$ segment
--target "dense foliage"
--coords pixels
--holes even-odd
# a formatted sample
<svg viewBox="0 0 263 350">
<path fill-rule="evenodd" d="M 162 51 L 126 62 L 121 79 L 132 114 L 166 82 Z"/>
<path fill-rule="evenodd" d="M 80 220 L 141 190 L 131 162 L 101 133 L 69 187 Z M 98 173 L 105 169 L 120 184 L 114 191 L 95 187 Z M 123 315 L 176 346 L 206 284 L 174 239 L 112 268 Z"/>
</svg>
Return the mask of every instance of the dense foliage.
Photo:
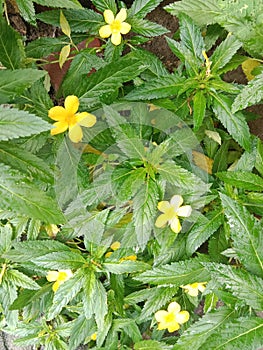
<svg viewBox="0 0 263 350">
<path fill-rule="evenodd" d="M 80 344 L 86 344 L 87 349 L 186 350 L 194 349 L 259 350 L 263 345 L 263 237 L 263 148 L 262 141 L 250 133 L 248 121 L 258 117 L 245 108 L 262 102 L 263 92 L 262 1 L 227 0 L 182 0 L 169 5 L 164 9 L 179 19 L 179 31 L 165 38 L 179 65 L 170 73 L 159 58 L 142 48 L 142 44 L 169 31 L 144 17 L 161 4 L 161 0 L 135 0 L 127 10 L 122 2 L 92 0 L 93 8 L 85 8 L 76 0 L 15 0 L 21 17 L 33 26 L 41 21 L 61 29 L 59 37 L 42 37 L 30 42 L 10 26 L 5 1 L 0 22 L 0 194 L 0 290 L 1 330 L 17 336 L 16 345 L 33 345 L 47 349 L 77 349 Z M 249 81 L 246 85 L 225 81 L 225 73 L 243 67 Z M 61 83 L 51 88 L 49 73 L 50 65 L 66 71 Z M 36 14 L 34 3 L 54 8 Z"/>
</svg>

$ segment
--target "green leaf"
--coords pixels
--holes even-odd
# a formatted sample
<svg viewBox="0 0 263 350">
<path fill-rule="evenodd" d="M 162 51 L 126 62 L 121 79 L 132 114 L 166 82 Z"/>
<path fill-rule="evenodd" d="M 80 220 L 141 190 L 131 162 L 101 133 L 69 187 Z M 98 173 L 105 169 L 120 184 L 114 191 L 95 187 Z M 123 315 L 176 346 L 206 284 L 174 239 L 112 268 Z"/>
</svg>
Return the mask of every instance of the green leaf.
<svg viewBox="0 0 263 350">
<path fill-rule="evenodd" d="M 0 142 L 0 162 L 10 166 L 11 167 L 27 174 L 30 176 L 34 176 L 35 179 L 39 179 L 45 182 L 53 183 L 53 175 L 50 169 L 46 163 L 40 158 L 25 150 L 21 148 L 17 145 L 5 142 Z"/>
<path fill-rule="evenodd" d="M 213 104 L 212 108 L 216 116 L 234 139 L 247 151 L 250 151 L 251 147 L 251 139 L 249 129 L 246 121 L 243 115 L 239 113 L 233 114 L 231 110 L 232 101 L 227 97 L 222 95 L 216 94 L 210 91 L 210 94 L 213 98 Z"/>
<path fill-rule="evenodd" d="M 166 347 L 164 347 L 164 344 L 159 342 L 155 340 L 144 340 L 139 342 L 138 342 L 134 344 L 134 350 L 160 350 L 169 349 Z"/>
<path fill-rule="evenodd" d="M 83 275 L 83 306 L 84 312 L 86 319 L 91 319 L 95 311 L 93 306 L 94 306 L 95 291 L 96 287 L 96 277 L 94 271 L 90 269 L 84 269 L 85 273 Z"/>
<path fill-rule="evenodd" d="M 233 241 L 233 246 L 240 260 L 244 265 L 246 269 L 259 276 L 263 277 L 263 243 L 261 237 L 262 231 L 262 227 L 256 220 L 247 210 L 245 207 L 240 205 L 230 198 L 224 194 L 220 194 L 221 199 L 225 214 L 228 220 L 230 228 L 231 237 Z"/>
<path fill-rule="evenodd" d="M 123 261 L 107 263 L 104 263 L 103 266 L 105 270 L 111 273 L 117 274 L 130 273 L 142 271 L 147 270 L 150 268 L 150 265 L 141 261 L 137 261 L 123 260 Z"/>
<path fill-rule="evenodd" d="M 201 319 L 190 326 L 181 336 L 178 341 L 173 348 L 173 350 L 184 350 L 188 348 L 195 348 L 195 350 L 203 349 L 204 344 L 209 343 L 209 337 L 214 334 L 217 330 L 221 330 L 224 326 L 228 322 L 236 317 L 236 313 L 234 310 L 225 307 L 215 310 L 209 313 L 204 315 Z"/>
<path fill-rule="evenodd" d="M 80 314 L 74 321 L 74 322 L 73 326 L 71 330 L 71 334 L 69 340 L 69 348 L 72 349 L 76 349 L 80 344 L 84 342 L 84 341 L 88 335 L 92 335 L 95 331 L 96 329 L 94 325 L 94 321 L 95 320 L 91 319 L 88 320 L 85 316 L 85 315 Z"/>
<path fill-rule="evenodd" d="M 259 74 L 261 75 L 258 75 L 245 86 L 243 88 L 240 93 L 235 99 L 232 105 L 232 112 L 234 113 L 237 111 L 258 103 L 263 99 L 263 73 Z"/>
<path fill-rule="evenodd" d="M 221 69 L 229 62 L 239 48 L 241 47 L 242 43 L 238 40 L 232 35 L 228 35 L 226 39 L 218 46 L 217 46 L 215 50 L 210 58 L 210 60 L 212 63 L 211 68 L 211 72 L 214 73 L 218 72 Z"/>
<path fill-rule="evenodd" d="M 48 7 L 66 8 L 71 9 L 77 9 L 82 7 L 78 0 L 34 0 L 37 4 Z"/>
<path fill-rule="evenodd" d="M 182 12 L 187 14 L 189 16 L 200 26 L 215 23 L 218 15 L 221 14 L 221 10 L 219 6 L 217 1 L 213 0 L 185 0 L 181 1 L 178 1 L 167 6 L 165 6 L 165 10 L 173 15 L 177 15 Z"/>
<path fill-rule="evenodd" d="M 170 97 L 177 94 L 184 84 L 184 79 L 176 74 L 170 74 L 172 75 L 157 78 L 152 80 L 137 88 L 128 93 L 125 97 L 128 101 L 145 100 L 157 99 L 161 98 Z"/>
<path fill-rule="evenodd" d="M 13 233 L 11 225 L 8 223 L 3 226 L 1 224 L 0 229 L 0 255 L 1 255 L 6 252 L 7 252 L 11 249 L 12 243 Z"/>
<path fill-rule="evenodd" d="M 263 144 L 261 140 L 258 140 L 257 146 L 256 161 L 255 166 L 256 170 L 260 173 L 261 176 L 263 176 Z"/>
<path fill-rule="evenodd" d="M 155 55 L 149 51 L 139 48 L 135 48 L 137 49 L 133 51 L 135 57 L 136 57 L 142 61 L 147 63 L 147 72 L 148 70 L 157 77 L 163 76 L 167 75 L 168 77 L 170 75 L 160 59 Z"/>
<path fill-rule="evenodd" d="M 26 47 L 26 51 L 27 57 L 40 58 L 46 57 L 47 56 L 53 52 L 59 52 L 61 49 L 65 44 L 65 43 L 62 39 L 62 37 L 58 38 L 42 37 L 30 42 Z"/>
<path fill-rule="evenodd" d="M 65 221 L 64 217 L 55 200 L 48 196 L 42 191 L 34 185 L 27 182 L 21 174 L 4 165 L 0 164 L 0 175 L 1 179 L 0 186 L 0 193 L 2 197 L 1 204 L 2 209 L 8 210 L 33 218 L 41 220 L 47 223 L 62 223 Z"/>
<path fill-rule="evenodd" d="M 194 225 L 191 229 L 187 236 L 186 249 L 188 255 L 190 256 L 217 230 L 223 222 L 223 212 L 221 211 L 214 211 L 216 212 L 211 212 L 207 217 L 201 216 L 199 216 L 199 217 Z"/>
<path fill-rule="evenodd" d="M 12 70 L 20 68 L 22 65 L 25 55 L 22 39 L 20 35 L 5 21 L 3 17 L 1 17 L 0 22 L 0 62 L 8 69 L 12 69 Z"/>
<path fill-rule="evenodd" d="M 168 30 L 162 26 L 156 23 L 152 22 L 151 21 L 134 17 L 129 20 L 129 22 L 131 25 L 133 31 L 141 35 L 151 37 L 159 36 L 164 34 L 168 32 Z"/>
<path fill-rule="evenodd" d="M 215 283 L 216 283 L 221 289 L 223 285 L 225 289 L 241 300 L 247 305 L 257 310 L 263 310 L 263 294 L 262 287 L 263 279 L 253 275 L 245 270 L 236 268 L 232 266 L 222 264 L 210 263 L 202 263 L 210 272 Z"/>
<path fill-rule="evenodd" d="M 250 172 L 242 171 L 229 171 L 225 172 L 221 172 L 216 174 L 218 178 L 226 183 L 238 188 L 242 188 L 246 190 L 257 191 L 263 191 L 263 179 L 259 176 Z"/>
<path fill-rule="evenodd" d="M 90 9 L 81 8 L 83 9 L 78 9 L 62 10 L 70 26 L 72 32 L 82 32 L 86 33 L 87 31 L 91 34 L 97 34 L 99 29 L 104 23 L 102 15 Z M 59 16 L 60 10 L 50 10 L 52 11 L 47 11 L 37 14 L 37 18 L 46 23 L 55 26 L 59 27 Z M 55 37 L 51 39 L 56 39 Z"/>
<path fill-rule="evenodd" d="M 133 199 L 133 221 L 137 238 L 137 242 L 141 247 L 145 247 L 145 246 L 149 239 L 152 231 L 154 222 L 153 219 L 155 217 L 157 210 L 157 206 L 159 198 L 159 190 L 158 186 L 155 181 L 150 179 L 144 183 L 144 185 L 140 189 L 135 195 Z"/>
<path fill-rule="evenodd" d="M 31 289 L 35 290 L 40 289 L 40 286 L 33 280 L 26 275 L 21 272 L 17 270 L 12 269 L 8 269 L 6 274 L 5 277 L 6 278 L 12 283 L 19 287 L 25 288 L 27 289 Z"/>
<path fill-rule="evenodd" d="M 156 8 L 161 2 L 161 0 L 136 0 L 132 2 L 132 5 L 128 13 L 129 17 L 132 16 L 130 17 L 134 16 L 138 18 L 143 18 L 150 12 Z"/>
<path fill-rule="evenodd" d="M 193 101 L 193 116 L 194 126 L 194 130 L 198 130 L 200 127 L 202 125 L 205 114 L 206 108 L 206 99 L 205 94 L 203 90 L 198 90 L 194 96 Z"/>
<path fill-rule="evenodd" d="M 135 277 L 135 279 L 140 281 L 144 283 L 148 283 L 156 285 L 163 285 L 171 287 L 172 286 L 179 287 L 180 285 L 184 285 L 195 282 L 206 281 L 210 279 L 208 271 L 205 270 L 199 259 L 189 259 L 189 260 L 173 263 L 169 265 L 164 265 L 160 267 L 157 267 L 142 273 L 141 275 Z"/>
<path fill-rule="evenodd" d="M 47 320 L 51 320 L 57 316 L 61 311 L 79 292 L 83 286 L 83 278 L 84 278 L 82 270 L 78 270 L 74 275 L 62 284 L 60 285 L 58 289 L 54 295 L 53 303 L 49 309 L 47 315 Z"/>
<path fill-rule="evenodd" d="M 33 83 L 46 75 L 47 74 L 43 71 L 27 68 L 29 69 L 19 69 L 11 71 L 12 70 L 0 70 L 0 104 L 9 102 L 18 95 L 20 95 L 26 88 L 30 87 Z"/>
<path fill-rule="evenodd" d="M 30 259 L 33 263 L 39 266 L 43 266 L 44 268 L 61 270 L 68 269 L 75 269 L 79 268 L 85 264 L 86 260 L 80 254 L 72 252 L 66 251 L 62 251 L 64 252 L 53 252 L 31 259 Z"/>
<path fill-rule="evenodd" d="M 17 4 L 19 10 L 19 14 L 22 16 L 25 21 L 30 23 L 31 24 L 36 26 L 36 19 L 34 6 L 32 0 L 16 0 L 16 4 Z"/>
<path fill-rule="evenodd" d="M 91 103 L 99 104 L 104 101 L 107 101 L 108 96 L 116 91 L 116 89 L 120 88 L 123 83 L 133 79 L 148 67 L 141 62 L 141 61 L 131 55 L 133 54 L 129 54 L 114 62 L 110 63 L 91 75 L 83 84 L 80 90 L 78 88 L 75 92 L 76 95 L 80 96 L 81 100 L 88 108 Z"/>
<path fill-rule="evenodd" d="M 115 15 L 117 11 L 117 9 L 116 4 L 114 0 L 92 0 L 92 2 L 98 11 L 102 12 L 107 9 L 111 10 Z"/>
<path fill-rule="evenodd" d="M 262 340 L 263 336 L 263 322 L 261 318 L 251 317 L 241 317 L 231 322 L 226 323 L 222 329 L 218 329 L 208 340 L 203 346 L 201 350 L 209 350 L 213 349 L 218 350 L 234 350 L 238 349 L 247 350 L 257 350 L 261 349 L 263 344 Z"/>
</svg>

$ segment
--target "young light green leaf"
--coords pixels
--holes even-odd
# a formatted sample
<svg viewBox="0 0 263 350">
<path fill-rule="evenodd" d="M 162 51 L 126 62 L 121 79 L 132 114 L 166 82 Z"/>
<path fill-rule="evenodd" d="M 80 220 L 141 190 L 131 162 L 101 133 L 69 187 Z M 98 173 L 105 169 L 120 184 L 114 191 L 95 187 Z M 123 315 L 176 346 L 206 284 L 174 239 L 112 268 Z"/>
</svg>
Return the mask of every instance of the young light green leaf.
<svg viewBox="0 0 263 350">
<path fill-rule="evenodd" d="M 216 174 L 218 178 L 226 183 L 238 188 L 242 188 L 246 190 L 254 191 L 258 191 L 262 192 L 263 190 L 263 179 L 259 176 L 250 172 L 243 171 L 239 170 L 240 171 L 234 171 L 220 172 Z"/>
<path fill-rule="evenodd" d="M 206 106 L 206 99 L 205 94 L 203 90 L 198 90 L 194 96 L 193 101 L 193 116 L 194 126 L 194 130 L 198 130 L 202 124 L 203 120 L 205 116 Z"/>
<path fill-rule="evenodd" d="M 218 350 L 234 350 L 238 349 L 247 350 L 257 350 L 261 349 L 263 344 L 262 340 L 263 334 L 263 323 L 262 318 L 253 317 L 241 317 L 235 320 L 226 323 L 223 328 L 218 329 L 214 334 L 209 337 L 206 343 L 202 345 L 202 350 L 209 350 L 213 349 Z"/>
<path fill-rule="evenodd" d="M 21 148 L 17 145 L 13 144 L 10 142 L 0 142 L 0 162 L 10 166 L 11 167 L 25 173 L 29 175 L 33 175 L 37 179 L 47 182 L 52 183 L 53 181 L 53 175 L 50 169 L 46 163 L 40 158 L 31 153 L 26 150 Z"/>
<path fill-rule="evenodd" d="M 244 265 L 246 269 L 259 276 L 263 278 L 263 244 L 261 236 L 262 229 L 260 224 L 256 220 L 247 210 L 245 207 L 240 205 L 230 198 L 224 194 L 220 194 L 221 199 L 225 214 L 228 220 L 230 228 L 231 237 L 233 241 L 233 246 L 240 260 Z"/>
<path fill-rule="evenodd" d="M 48 196 L 33 184 L 27 182 L 23 176 L 19 173 L 0 163 L 0 174 L 1 180 L 0 184 L 1 204 L 1 208 L 37 219 L 41 220 L 47 223 L 62 223 L 65 221 L 64 217 L 55 200 Z"/>
<path fill-rule="evenodd" d="M 221 10 L 216 0 L 205 0 L 207 1 L 199 0 L 181 0 L 183 1 L 178 1 L 167 6 L 165 6 L 165 10 L 173 15 L 177 15 L 180 13 L 185 13 L 193 19 L 198 25 L 202 27 L 204 25 L 211 24 L 216 22 L 217 16 L 221 14 Z"/>
<path fill-rule="evenodd" d="M 258 103 L 263 99 L 263 73 L 262 73 L 258 75 L 245 86 L 243 88 L 240 93 L 235 99 L 233 104 L 232 105 L 232 112 L 234 113 L 237 111 Z"/>
<path fill-rule="evenodd" d="M 209 313 L 204 315 L 201 319 L 190 326 L 181 336 L 178 341 L 173 348 L 173 350 L 183 350 L 187 349 L 187 347 L 191 348 L 195 348 L 196 350 L 203 349 L 203 345 L 208 341 L 209 337 L 215 333 L 218 330 L 222 329 L 222 327 L 231 320 L 232 320 L 236 317 L 236 313 L 234 310 L 224 307 L 217 310 L 215 310 Z"/>
<path fill-rule="evenodd" d="M 71 34 L 71 31 L 70 26 L 65 16 L 61 10 L 60 12 L 60 26 L 62 31 L 66 36 L 70 38 Z"/>
<path fill-rule="evenodd" d="M 60 68 L 62 68 L 68 57 L 70 53 L 70 50 L 71 46 L 69 45 L 65 45 L 61 50 L 59 57 L 59 64 Z"/>
<path fill-rule="evenodd" d="M 129 10 L 129 17 L 133 17 L 134 16 L 138 18 L 143 18 L 150 12 L 156 8 L 161 2 L 161 0 L 136 0 L 132 2 L 132 5 L 130 9 Z"/>
<path fill-rule="evenodd" d="M 8 69 L 4 70 L 0 70 L 0 102 L 1 104 L 9 102 L 13 100 L 17 96 L 21 94 L 25 89 L 29 87 L 35 82 L 41 78 L 45 76 L 46 72 L 29 68 L 25 69 L 8 70 Z M 5 107 L 1 107 L 2 110 Z"/>
<path fill-rule="evenodd" d="M 0 22 L 0 62 L 8 69 L 14 70 L 20 68 L 22 64 L 22 60 L 25 58 L 25 54 L 22 39 L 18 32 L 14 30 L 11 26 L 7 24 L 3 17 L 1 17 Z"/>
<path fill-rule="evenodd" d="M 216 211 L 211 213 L 208 217 L 200 216 L 199 217 L 194 225 L 191 229 L 187 237 L 186 247 L 186 251 L 190 257 L 191 256 L 216 230 L 217 230 L 223 222 L 223 213 L 220 209 L 220 211 Z"/>
<path fill-rule="evenodd" d="M 235 267 L 228 265 L 212 263 L 202 263 L 208 269 L 211 274 L 214 281 L 220 288 L 224 285 L 224 288 L 246 304 L 257 310 L 263 310 L 263 294 L 262 287 L 263 279 L 256 276 L 250 273 L 243 269 L 236 269 Z"/>
<path fill-rule="evenodd" d="M 216 116 L 221 122 L 231 135 L 246 151 L 250 151 L 251 147 L 251 139 L 249 129 L 246 121 L 243 115 L 239 113 L 233 114 L 231 110 L 232 100 L 225 96 L 218 94 L 216 94 L 210 90 L 209 94 L 213 97 L 213 104 L 212 108 Z"/>
</svg>

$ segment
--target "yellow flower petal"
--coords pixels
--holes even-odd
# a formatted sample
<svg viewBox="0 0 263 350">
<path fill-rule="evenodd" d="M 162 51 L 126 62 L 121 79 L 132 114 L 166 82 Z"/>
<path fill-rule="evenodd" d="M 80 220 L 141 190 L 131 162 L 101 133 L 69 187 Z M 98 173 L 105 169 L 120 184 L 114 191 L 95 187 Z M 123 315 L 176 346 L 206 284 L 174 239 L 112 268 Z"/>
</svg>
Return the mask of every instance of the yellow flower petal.
<svg viewBox="0 0 263 350">
<path fill-rule="evenodd" d="M 68 123 L 63 121 L 64 122 L 60 121 L 59 121 L 55 123 L 52 125 L 56 128 L 52 128 L 51 131 L 51 135 L 56 135 L 60 133 L 62 133 L 68 129 Z"/>
<path fill-rule="evenodd" d="M 96 117 L 92 114 L 85 112 L 81 112 L 83 113 L 78 113 L 76 116 L 76 120 L 79 125 L 86 127 L 92 127 L 96 122 Z"/>
<path fill-rule="evenodd" d="M 73 276 L 73 274 L 71 270 L 60 270 L 58 274 L 57 282 L 58 281 L 63 282 L 67 280 L 71 277 Z"/>
<path fill-rule="evenodd" d="M 182 324 L 188 321 L 190 316 L 188 312 L 189 311 L 183 311 L 179 312 L 176 316 L 176 321 L 180 324 Z"/>
<path fill-rule="evenodd" d="M 170 202 L 172 206 L 173 205 L 176 209 L 180 207 L 183 203 L 183 199 L 181 195 L 175 195 L 171 198 Z"/>
<path fill-rule="evenodd" d="M 131 29 L 131 25 L 129 23 L 125 22 L 123 22 L 122 24 L 121 22 L 120 33 L 123 34 L 127 34 Z"/>
<path fill-rule="evenodd" d="M 56 281 L 58 277 L 59 273 L 58 271 L 49 271 L 46 277 L 46 279 L 50 282 Z"/>
<path fill-rule="evenodd" d="M 114 15 L 112 11 L 108 9 L 106 10 L 105 10 L 103 14 L 104 16 L 105 21 L 107 24 L 111 24 L 114 20 Z"/>
<path fill-rule="evenodd" d="M 79 106 L 79 101 L 78 97 L 73 95 L 68 95 L 70 96 L 67 96 L 64 103 L 66 111 L 71 114 L 75 114 L 78 110 Z"/>
<path fill-rule="evenodd" d="M 191 215 L 192 209 L 190 205 L 186 205 L 181 207 L 177 210 L 177 215 L 181 217 L 189 217 Z"/>
<path fill-rule="evenodd" d="M 168 325 L 168 332 L 170 333 L 174 332 L 180 328 L 180 326 L 177 322 L 173 322 L 169 327 Z"/>
<path fill-rule="evenodd" d="M 202 294 L 206 288 L 206 286 L 204 284 L 208 283 L 206 282 L 202 282 L 204 283 L 200 283 L 199 282 L 198 287 L 199 290 Z"/>
<path fill-rule="evenodd" d="M 173 232 L 178 233 L 181 231 L 181 225 L 179 220 L 178 217 L 173 218 L 172 221 L 171 219 L 169 223 L 171 228 Z"/>
<path fill-rule="evenodd" d="M 120 248 L 121 244 L 119 241 L 116 241 L 112 243 L 110 247 L 110 248 L 114 251 Z"/>
<path fill-rule="evenodd" d="M 97 338 L 97 333 L 96 332 L 94 333 L 90 336 L 91 340 L 95 341 Z"/>
<path fill-rule="evenodd" d="M 113 253 L 114 252 L 108 252 L 105 254 L 105 258 L 109 258 Z"/>
<path fill-rule="evenodd" d="M 121 22 L 124 22 L 126 20 L 127 16 L 127 10 L 125 8 L 121 8 L 121 9 L 117 15 L 116 14 L 115 20 L 117 20 Z"/>
<path fill-rule="evenodd" d="M 168 305 L 168 309 L 167 309 L 170 314 L 171 312 L 176 314 L 180 312 L 181 308 L 180 304 L 177 303 L 177 302 L 173 302 Z"/>
<path fill-rule="evenodd" d="M 113 33 L 111 37 L 111 40 L 112 44 L 116 46 L 120 45 L 122 38 L 120 33 L 118 31 L 117 33 Z"/>
<path fill-rule="evenodd" d="M 183 286 L 180 287 L 186 290 L 184 291 L 189 294 L 191 296 L 196 297 L 198 294 L 198 284 L 196 283 L 192 284 L 190 284 Z"/>
<path fill-rule="evenodd" d="M 169 210 L 171 206 L 169 202 L 167 201 L 160 201 L 158 204 L 158 210 L 164 213 L 168 210 Z"/>
<path fill-rule="evenodd" d="M 52 289 L 55 293 L 58 289 L 61 283 L 61 282 L 56 281 L 53 285 L 52 288 Z"/>
<path fill-rule="evenodd" d="M 50 118 L 56 121 L 65 121 L 65 120 L 67 116 L 67 112 L 64 107 L 60 106 L 57 106 L 53 107 L 49 110 L 48 115 Z"/>
<path fill-rule="evenodd" d="M 168 222 L 167 217 L 165 214 L 161 214 L 157 219 L 155 223 L 155 226 L 159 228 L 161 228 L 165 226 L 167 222 Z"/>
<path fill-rule="evenodd" d="M 83 133 L 81 127 L 77 124 L 71 127 L 69 127 L 69 137 L 72 142 L 77 143 L 81 141 L 83 137 Z"/>
<path fill-rule="evenodd" d="M 101 38 L 108 38 L 112 33 L 112 31 L 110 25 L 106 25 L 102 26 L 99 30 L 99 34 Z"/>
<path fill-rule="evenodd" d="M 168 312 L 164 310 L 160 310 L 155 313 L 155 318 L 157 321 L 158 322 L 165 322 L 165 319 L 168 314 Z"/>
</svg>

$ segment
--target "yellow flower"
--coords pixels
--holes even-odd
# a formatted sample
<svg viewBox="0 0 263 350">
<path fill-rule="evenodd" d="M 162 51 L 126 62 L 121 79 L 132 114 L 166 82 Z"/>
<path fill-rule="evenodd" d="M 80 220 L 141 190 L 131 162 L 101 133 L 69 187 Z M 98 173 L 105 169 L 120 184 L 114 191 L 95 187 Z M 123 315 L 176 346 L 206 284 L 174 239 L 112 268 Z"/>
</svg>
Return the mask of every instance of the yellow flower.
<svg viewBox="0 0 263 350">
<path fill-rule="evenodd" d="M 67 280 L 73 276 L 73 274 L 71 270 L 62 270 L 58 271 L 49 271 L 46 277 L 49 282 L 55 282 L 52 287 L 53 291 L 56 292 L 61 284 L 62 284 Z"/>
<path fill-rule="evenodd" d="M 90 336 L 91 340 L 95 341 L 97 338 L 97 333 L 96 332 L 94 333 Z"/>
<path fill-rule="evenodd" d="M 83 134 L 81 126 L 88 127 L 92 127 L 96 122 L 96 117 L 89 113 L 85 112 L 77 113 L 79 106 L 79 100 L 77 96 L 71 95 L 66 97 L 64 104 L 65 107 L 59 106 L 52 107 L 49 111 L 48 116 L 57 122 L 53 124 L 56 128 L 51 129 L 51 135 L 56 135 L 65 131 L 69 128 L 69 137 L 72 142 L 79 142 L 82 140 Z"/>
<path fill-rule="evenodd" d="M 124 257 L 120 259 L 120 263 L 122 261 L 128 261 L 126 260 L 135 261 L 137 260 L 137 256 L 135 255 L 131 255 Z"/>
<path fill-rule="evenodd" d="M 182 196 L 178 195 L 174 195 L 171 199 L 170 202 L 166 201 L 162 201 L 158 203 L 158 209 L 164 213 L 160 215 L 157 219 L 155 223 L 155 226 L 159 228 L 164 227 L 168 222 L 168 224 L 175 233 L 179 233 L 181 230 L 181 225 L 179 220 L 178 217 L 188 217 L 191 215 L 192 209 L 190 205 L 182 206 L 181 205 L 183 204 L 183 200 Z"/>
<path fill-rule="evenodd" d="M 112 243 L 110 247 L 113 251 L 118 250 L 120 248 L 121 244 L 119 241 L 116 241 Z"/>
<path fill-rule="evenodd" d="M 198 292 L 200 291 L 201 293 L 204 292 L 204 291 L 206 287 L 205 284 L 208 282 L 200 282 L 202 283 L 198 283 L 188 284 L 184 286 L 179 286 L 184 289 L 185 289 L 185 292 L 189 294 L 189 295 L 194 297 L 198 296 Z"/>
<path fill-rule="evenodd" d="M 120 44 L 122 39 L 121 34 L 127 34 L 131 29 L 131 25 L 126 22 L 125 21 L 127 17 L 127 12 L 125 8 L 122 8 L 119 12 L 115 18 L 113 12 L 110 10 L 105 10 L 103 14 L 104 14 L 104 18 L 107 25 L 102 26 L 99 31 L 99 34 L 101 38 L 107 38 L 111 36 L 111 40 L 112 44 L 116 45 L 116 46 Z"/>
<path fill-rule="evenodd" d="M 186 323 L 189 319 L 189 315 L 188 311 L 180 311 L 181 309 L 180 305 L 176 302 L 171 302 L 168 306 L 167 312 L 166 310 L 160 310 L 155 313 L 155 319 L 157 320 L 158 324 L 158 330 L 161 330 L 168 329 L 168 332 L 173 332 L 179 329 L 181 324 Z"/>
</svg>

